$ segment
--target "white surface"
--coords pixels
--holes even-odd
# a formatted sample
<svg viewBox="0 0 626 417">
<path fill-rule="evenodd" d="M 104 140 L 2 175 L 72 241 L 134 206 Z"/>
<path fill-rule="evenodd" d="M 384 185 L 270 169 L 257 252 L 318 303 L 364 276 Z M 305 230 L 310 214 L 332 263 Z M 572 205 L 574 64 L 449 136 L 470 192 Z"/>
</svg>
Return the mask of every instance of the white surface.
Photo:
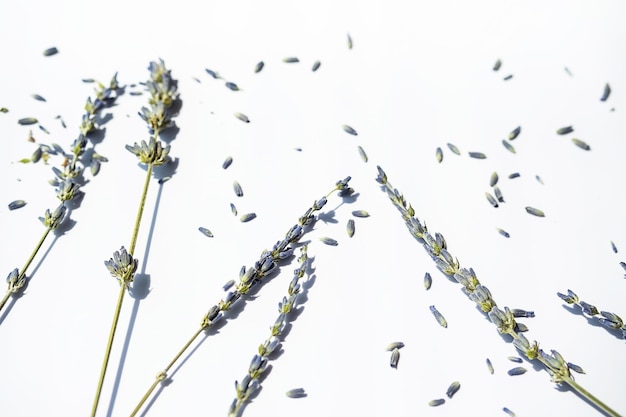
<svg viewBox="0 0 626 417">
<path fill-rule="evenodd" d="M 499 305 L 535 310 L 527 336 L 587 370 L 576 380 L 618 412 L 626 413 L 624 342 L 567 310 L 555 295 L 570 288 L 598 308 L 626 316 L 623 299 L 626 282 L 619 262 L 626 251 L 625 180 L 626 146 L 622 131 L 626 84 L 624 4 L 616 1 L 580 2 L 217 2 L 32 2 L 15 2 L 0 17 L 2 69 L 0 104 L 11 111 L 0 115 L 3 149 L 0 155 L 0 226 L 3 236 L 0 269 L 6 273 L 23 264 L 43 229 L 36 218 L 55 205 L 50 166 L 16 163 L 35 149 L 17 118 L 37 116 L 51 135 L 32 130 L 39 143 L 59 143 L 67 150 L 77 135 L 84 100 L 93 92 L 82 77 L 107 81 L 117 71 L 124 86 L 148 78 L 147 63 L 162 57 L 178 82 L 183 105 L 170 155 L 180 160 L 176 175 L 160 189 L 152 182 L 136 254 L 150 280 L 150 293 L 143 301 L 125 298 L 98 415 L 128 415 L 154 378 L 197 328 L 206 310 L 223 296 L 221 286 L 273 245 L 310 205 L 348 174 L 360 196 L 350 205 L 332 195 L 325 211 L 335 209 L 336 224 L 319 222 L 309 235 L 315 280 L 258 397 L 245 409 L 244 416 L 439 415 L 503 415 L 504 405 L 522 416 L 601 415 L 571 392 L 558 392 L 543 369 L 512 378 L 506 373 L 516 352 L 460 291 L 460 285 L 449 282 L 407 232 L 401 218 L 374 181 L 379 163 L 433 232 L 440 231 L 463 266 L 474 268 Z M 5 416 L 87 415 L 91 407 L 118 289 L 102 262 L 129 242 L 144 174 L 124 145 L 148 138 L 146 127 L 136 114 L 148 98 L 124 95 L 119 99 L 97 151 L 110 159 L 84 189 L 82 205 L 71 214 L 76 226 L 56 241 L 48 240 L 30 270 L 37 268 L 26 294 L 0 315 L 0 413 Z M 239 315 L 198 346 L 150 406 L 146 416 L 224 416 L 234 395 L 234 381 L 243 378 L 257 346 L 264 341 L 296 264 L 292 262 L 260 289 Z M 506 203 L 494 210 L 484 198 L 492 171 L 497 171 Z M 448 384 L 460 380 L 461 391 L 440 408 L 430 408 L 428 400 L 444 397 Z M 386 344 L 399 340 L 405 343 L 397 370 L 390 369 Z M 355 209 L 369 210 L 371 218 L 357 219 L 354 239 L 346 237 L 345 224 Z M 523 126 L 513 156 L 500 142 L 517 125 Z M 204 73 L 210 67 L 243 89 L 234 93 Z M 243 224 L 229 212 L 232 201 L 241 213 L 257 212 L 257 220 Z M 438 326 L 427 307 L 435 304 L 450 324 L 446 330 Z M 295 387 L 306 388 L 308 398 L 291 400 L 283 392 Z M 544 209 L 546 218 L 530 217 L 523 208 L 528 205 Z M 571 143 L 572 136 L 589 142 L 593 150 L 586 153 Z M 6 204 L 19 197 L 29 204 L 11 213 Z M 421 278 L 427 270 L 434 276 L 432 289 L 425 292 Z M 606 81 L 614 91 L 606 103 L 599 102 Z M 558 137 L 555 129 L 573 124 L 573 135 Z M 241 182 L 245 197 L 234 197 L 232 180 Z M 342 123 L 352 125 L 360 134 L 354 138 L 341 130 Z M 320 244 L 322 235 L 339 240 L 337 248 Z M 360 160 L 356 145 L 362 145 L 371 160 L 366 164 Z M 467 151 L 484 151 L 487 160 L 470 159 Z M 45 58 L 40 52 L 55 45 L 61 53 Z M 232 112 L 247 113 L 252 123 L 241 123 Z M 446 148 L 449 141 L 464 152 L 459 158 Z M 444 163 L 435 162 L 436 147 L 444 148 Z M 220 167 L 228 154 L 235 159 L 228 171 Z M 198 232 L 199 225 L 213 230 L 213 240 Z M 490 376 L 484 364 L 489 356 L 497 372 Z M 282 63 L 286 56 L 298 56 L 299 64 Z M 266 64 L 258 75 L 252 70 L 260 59 Z M 496 226 L 509 231 L 510 240 L 498 235 Z M 499 57 L 503 63 L 499 73 L 490 69 Z M 33 92 L 46 97 L 46 104 L 31 99 Z M 352 36 L 355 48 L 347 50 L 346 33 Z M 323 63 L 315 74 L 310 69 L 316 59 Z M 68 126 L 63 130 L 55 115 L 62 115 Z M 507 175 L 517 170 L 522 177 L 511 181 Z M 609 241 L 613 240 L 621 252 L 613 254 Z"/>
</svg>

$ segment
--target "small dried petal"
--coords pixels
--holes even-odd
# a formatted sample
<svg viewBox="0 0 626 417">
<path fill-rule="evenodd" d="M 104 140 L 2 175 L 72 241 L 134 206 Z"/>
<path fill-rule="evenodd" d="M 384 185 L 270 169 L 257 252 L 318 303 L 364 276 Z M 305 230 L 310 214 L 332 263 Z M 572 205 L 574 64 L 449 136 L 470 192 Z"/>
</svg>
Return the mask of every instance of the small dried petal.
<svg viewBox="0 0 626 417">
<path fill-rule="evenodd" d="M 492 206 L 496 208 L 499 206 L 497 201 L 489 192 L 485 192 L 485 195 L 488 201 Z"/>
<path fill-rule="evenodd" d="M 436 158 L 439 163 L 441 163 L 443 159 L 443 153 L 441 148 L 439 147 L 437 147 L 436 152 Z"/>
<path fill-rule="evenodd" d="M 356 217 L 363 218 L 369 217 L 369 213 L 367 211 L 363 210 L 354 210 L 356 211 L 352 211 L 352 215 Z"/>
<path fill-rule="evenodd" d="M 442 327 L 447 328 L 447 322 L 443 315 L 438 311 L 434 305 L 431 305 L 429 308 L 432 313 L 436 319 L 437 321 Z"/>
<path fill-rule="evenodd" d="M 240 217 L 240 221 L 246 223 L 244 222 L 248 222 L 256 218 L 256 214 L 254 213 L 249 213 L 245 214 Z"/>
<path fill-rule="evenodd" d="M 43 51 L 43 55 L 47 57 L 50 56 L 52 56 L 58 53 L 59 52 L 57 48 L 55 47 L 51 47 Z"/>
<path fill-rule="evenodd" d="M 250 121 L 248 117 L 244 114 L 239 112 L 235 112 L 234 114 L 236 118 L 237 118 L 242 121 L 246 123 L 249 123 Z"/>
<path fill-rule="evenodd" d="M 355 232 L 355 223 L 353 219 L 349 219 L 347 223 L 346 228 L 347 233 L 350 238 L 353 237 L 353 236 Z"/>
<path fill-rule="evenodd" d="M 497 172 L 493 172 L 490 177 L 490 186 L 494 187 L 497 183 L 499 178 Z"/>
<path fill-rule="evenodd" d="M 28 118 L 23 118 L 18 120 L 18 124 L 23 125 L 30 125 L 38 123 L 38 121 L 36 118 L 30 117 L 26 117 Z"/>
<path fill-rule="evenodd" d="M 494 369 L 492 364 L 489 358 L 487 358 L 486 361 L 487 367 L 490 373 L 493 374 L 494 374 Z"/>
<path fill-rule="evenodd" d="M 236 83 L 230 82 L 226 82 L 225 85 L 228 88 L 233 91 L 239 91 L 240 89 Z"/>
<path fill-rule="evenodd" d="M 514 129 L 514 130 L 510 132 L 508 138 L 509 140 L 513 140 L 517 138 L 519 135 L 521 131 L 521 126 L 519 126 Z"/>
<path fill-rule="evenodd" d="M 306 391 L 302 388 L 293 388 L 295 389 L 291 389 L 285 393 L 287 397 L 292 398 L 303 398 L 307 396 Z"/>
<path fill-rule="evenodd" d="M 524 209 L 526 209 L 527 213 L 539 217 L 545 217 L 545 216 L 544 212 L 538 209 L 528 206 Z"/>
<path fill-rule="evenodd" d="M 512 153 L 515 154 L 516 152 L 515 148 L 508 142 L 506 140 L 502 140 L 502 143 L 504 147 Z"/>
<path fill-rule="evenodd" d="M 233 184 L 233 188 L 236 195 L 236 196 L 241 197 L 243 196 L 243 191 L 240 185 L 237 181 L 234 181 Z"/>
<path fill-rule="evenodd" d="M 431 288 L 432 282 L 432 278 L 429 272 L 426 272 L 424 278 L 424 286 L 426 290 L 429 290 Z"/>
<path fill-rule="evenodd" d="M 23 200 L 17 200 L 10 202 L 8 205 L 9 210 L 15 210 L 24 207 L 27 203 Z"/>
<path fill-rule="evenodd" d="M 527 372 L 527 369 L 523 367 L 516 367 L 507 371 L 507 374 L 511 376 L 514 376 L 521 375 Z"/>
<path fill-rule="evenodd" d="M 568 126 L 564 127 L 557 129 L 556 133 L 559 135 L 563 135 L 568 134 L 574 131 L 573 127 L 571 126 Z"/>
<path fill-rule="evenodd" d="M 502 229 L 498 228 L 497 229 L 498 233 L 505 237 L 506 238 L 510 238 L 510 234 L 506 231 Z"/>
<path fill-rule="evenodd" d="M 516 417 L 516 414 L 512 411 L 506 407 L 502 407 L 504 408 L 502 410 L 507 414 L 512 417 Z"/>
<path fill-rule="evenodd" d="M 398 361 L 399 363 L 400 353 L 398 348 L 396 348 L 392 350 L 392 352 L 390 360 L 390 366 L 395 369 L 397 369 Z"/>
<path fill-rule="evenodd" d="M 400 349 L 404 347 L 406 345 L 402 342 L 393 342 L 388 345 L 387 344 L 386 350 L 388 351 L 392 351 L 395 349 Z"/>
<path fill-rule="evenodd" d="M 198 230 L 203 234 L 206 236 L 211 238 L 214 237 L 214 236 L 210 230 L 206 228 L 202 227 L 199 227 Z"/>
<path fill-rule="evenodd" d="M 572 142 L 578 147 L 584 150 L 588 151 L 591 149 L 589 145 L 585 142 L 576 138 L 572 138 Z"/>
<path fill-rule="evenodd" d="M 446 395 L 449 397 L 447 398 L 452 398 L 460 389 L 460 383 L 459 381 L 455 381 L 451 383 L 446 392 Z"/>
<path fill-rule="evenodd" d="M 320 239 L 324 244 L 332 246 L 337 246 L 338 244 L 338 242 L 334 239 L 327 237 L 321 237 Z"/>
<path fill-rule="evenodd" d="M 608 83 L 606 83 L 604 88 L 602 96 L 599 101 L 603 101 L 603 102 L 607 100 L 611 92 L 611 89 Z"/>
<path fill-rule="evenodd" d="M 461 155 L 460 150 L 454 145 L 450 143 L 447 143 L 447 145 L 450 150 L 457 155 Z"/>
<path fill-rule="evenodd" d="M 445 403 L 445 399 L 434 399 L 430 401 L 429 401 L 428 405 L 432 407 L 440 406 L 441 405 Z"/>
<path fill-rule="evenodd" d="M 361 158 L 364 162 L 368 162 L 368 158 L 367 155 L 364 150 L 361 146 L 358 146 L 358 151 Z"/>
<path fill-rule="evenodd" d="M 478 152 L 468 152 L 469 156 L 476 159 L 486 159 L 486 155 L 484 153 Z"/>
<path fill-rule="evenodd" d="M 347 133 L 351 135 L 357 136 L 358 134 L 356 130 L 350 126 L 344 124 L 343 126 L 342 124 L 342 129 Z"/>
</svg>

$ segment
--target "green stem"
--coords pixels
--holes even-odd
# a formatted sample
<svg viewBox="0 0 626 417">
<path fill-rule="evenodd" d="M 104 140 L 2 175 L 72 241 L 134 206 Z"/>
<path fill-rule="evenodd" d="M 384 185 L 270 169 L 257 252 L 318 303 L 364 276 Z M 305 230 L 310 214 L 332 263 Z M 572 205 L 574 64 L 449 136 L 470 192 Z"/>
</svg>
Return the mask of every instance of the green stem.
<svg viewBox="0 0 626 417">
<path fill-rule="evenodd" d="M 94 417 L 96 413 L 100 397 L 105 376 L 112 346 L 120 313 L 123 300 L 126 288 L 124 284 L 120 285 L 120 289 L 114 315 L 103 362 L 101 370 L 96 394 L 92 408 L 91 416 Z"/>
<path fill-rule="evenodd" d="M 129 249 L 129 253 L 132 257 L 136 246 L 138 234 L 145 205 L 149 184 L 152 174 L 153 169 L 153 165 L 151 162 L 148 166 L 142 194 L 133 232 Z"/>
<path fill-rule="evenodd" d="M 605 414 L 612 417 L 622 417 L 618 413 L 605 404 L 599 399 L 585 389 L 571 378 L 569 378 L 562 381 L 564 382 L 590 402 Z"/>
<path fill-rule="evenodd" d="M 20 271 L 16 282 L 18 282 L 22 279 L 26 272 L 26 271 L 34 259 L 44 242 L 48 235 L 52 229 L 48 227 L 36 245 L 34 249 L 24 265 Z M 2 309 L 10 297 L 12 292 L 8 291 L 0 302 L 0 311 Z"/>
<path fill-rule="evenodd" d="M 120 286 L 120 290 L 115 311 L 102 366 L 96 394 L 92 408 L 91 416 L 94 417 L 96 413 L 109 360 L 113 341 L 114 339 L 125 291 L 128 285 L 128 282 L 122 282 Z M 148 167 L 136 219 L 129 249 L 129 254 L 132 258 L 136 245 L 139 231 L 150 181 L 153 169 L 153 165 L 151 162 Z M 129 283 L 133 280 L 131 276 Z"/>
<path fill-rule="evenodd" d="M 159 383 L 165 379 L 167 375 L 167 373 L 194 341 L 204 329 L 204 327 L 200 327 L 170 362 L 164 370 L 157 375 L 156 379 L 141 399 L 140 401 L 131 414 L 130 417 L 134 417 L 139 411 L 143 405 L 150 396 Z"/>
</svg>

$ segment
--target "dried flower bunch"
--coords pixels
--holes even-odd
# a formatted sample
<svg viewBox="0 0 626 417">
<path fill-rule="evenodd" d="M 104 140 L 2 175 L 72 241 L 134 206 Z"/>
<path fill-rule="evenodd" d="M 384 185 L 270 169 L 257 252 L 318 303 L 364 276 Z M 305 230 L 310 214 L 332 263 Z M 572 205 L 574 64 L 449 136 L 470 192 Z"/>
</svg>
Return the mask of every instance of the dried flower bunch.
<svg viewBox="0 0 626 417">
<path fill-rule="evenodd" d="M 300 290 L 300 284 L 297 282 L 305 275 L 308 265 L 307 244 L 300 248 L 301 254 L 298 259 L 300 266 L 294 270 L 294 275 L 289 284 L 287 294 L 278 305 L 278 310 L 279 314 L 272 326 L 270 328 L 271 335 L 258 347 L 258 354 L 255 354 L 250 364 L 247 375 L 243 378 L 241 382 L 235 381 L 235 385 L 237 396 L 232 402 L 228 412 L 228 417 L 234 417 L 239 416 L 247 402 L 253 397 L 259 388 L 260 384 L 260 378 L 266 368 L 271 355 L 280 345 L 283 330 L 289 321 L 289 313 L 294 309 Z"/>
<path fill-rule="evenodd" d="M 462 290 L 469 299 L 477 304 L 481 311 L 485 313 L 501 334 L 510 336 L 513 344 L 529 361 L 537 361 L 541 363 L 550 375 L 554 383 L 567 385 L 599 409 L 608 415 L 616 417 L 620 415 L 586 390 L 575 381 L 570 370 L 578 371 L 579 367 L 569 363 L 555 350 L 548 353 L 541 349 L 536 341 L 531 344 L 523 334 L 516 320 L 516 314 L 506 306 L 503 310 L 498 307 L 488 288 L 480 283 L 473 269 L 461 268 L 458 260 L 448 252 L 446 241 L 440 233 L 431 234 L 415 215 L 415 211 L 400 192 L 392 186 L 382 168 L 378 166 L 378 173 L 376 180 L 387 194 L 391 202 L 400 212 L 410 233 L 419 241 L 441 271 L 463 286 Z M 526 316 L 529 312 L 522 312 L 522 316 Z"/>
<path fill-rule="evenodd" d="M 570 305 L 574 304 L 581 308 L 583 314 L 588 318 L 593 319 L 609 330 L 614 331 L 621 331 L 622 337 L 626 339 L 626 326 L 621 318 L 616 314 L 605 311 L 599 311 L 595 306 L 580 300 L 578 296 L 572 291 L 568 289 L 567 294 L 557 293 L 557 296 Z"/>
<path fill-rule="evenodd" d="M 128 251 L 123 247 L 113 255 L 113 257 L 104 263 L 111 275 L 117 279 L 120 287 L 112 324 L 110 331 L 91 414 L 95 417 L 100 397 L 125 292 L 129 289 L 137 269 L 138 260 L 133 257 L 151 177 L 155 166 L 161 165 L 167 162 L 170 146 L 163 144 L 159 137 L 160 132 L 164 129 L 173 125 L 172 117 L 176 114 L 176 106 L 178 98 L 177 82 L 172 79 L 170 71 L 166 68 L 164 63 L 161 59 L 159 63 L 151 62 L 149 66 L 150 78 L 145 84 L 150 94 L 149 102 L 151 109 L 143 107 L 139 113 L 140 117 L 146 122 L 151 136 L 148 143 L 142 140 L 141 144 L 126 145 L 126 149 L 137 156 L 141 164 L 147 164 L 147 171 L 134 227 Z"/>
<path fill-rule="evenodd" d="M 265 278 L 274 272 L 280 262 L 290 258 L 293 254 L 293 245 L 297 243 L 315 221 L 315 213 L 320 210 L 326 205 L 328 197 L 335 191 L 343 192 L 350 189 L 348 185 L 352 177 L 346 177 L 345 179 L 337 181 L 333 190 L 313 203 L 298 220 L 297 224 L 293 225 L 286 233 L 284 238 L 274 244 L 272 250 L 264 250 L 252 268 L 242 268 L 239 275 L 239 281 L 233 291 L 229 291 L 224 298 L 210 308 L 201 321 L 200 326 L 182 348 L 162 371 L 158 372 L 155 380 L 146 392 L 132 412 L 131 417 L 137 414 L 159 384 L 167 379 L 169 371 L 194 341 L 202 332 L 212 328 L 234 304 Z"/>
<path fill-rule="evenodd" d="M 47 145 L 40 145 L 31 158 L 32 163 L 39 161 L 44 153 L 43 148 L 45 146 L 46 153 L 61 153 L 64 158 L 61 169 L 56 167 L 52 168 L 55 178 L 48 182 L 56 188 L 56 194 L 61 203 L 53 210 L 46 209 L 43 217 L 38 218 L 46 228 L 21 270 L 15 269 L 8 275 L 7 280 L 8 287 L 5 295 L 0 302 L 0 311 L 11 296 L 21 293 L 28 281 L 26 274 L 27 270 L 51 231 L 56 230 L 66 217 L 69 203 L 78 196 L 80 187 L 84 184 L 84 171 L 89 166 L 93 176 L 98 174 L 101 162 L 106 162 L 106 158 L 94 152 L 86 153 L 89 135 L 100 129 L 100 114 L 102 110 L 113 105 L 122 91 L 117 80 L 117 74 L 115 74 L 107 87 L 99 83 L 95 91 L 95 99 L 88 97 L 85 106 L 85 112 L 82 116 L 80 127 L 80 133 L 73 143 L 71 155 L 66 155 L 60 146 L 55 145 L 51 148 Z"/>
</svg>

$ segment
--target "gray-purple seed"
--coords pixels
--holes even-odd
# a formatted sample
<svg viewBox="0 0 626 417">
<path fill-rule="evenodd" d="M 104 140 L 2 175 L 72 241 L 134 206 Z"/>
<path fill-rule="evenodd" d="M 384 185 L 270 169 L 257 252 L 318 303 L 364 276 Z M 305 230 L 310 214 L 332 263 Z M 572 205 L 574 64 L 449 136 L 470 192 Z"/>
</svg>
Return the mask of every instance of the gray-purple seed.
<svg viewBox="0 0 626 417">
<path fill-rule="evenodd" d="M 232 203 L 230 203 L 230 205 L 231 211 L 233 215 L 237 216 L 238 213 L 236 208 L 234 204 Z"/>
<path fill-rule="evenodd" d="M 228 156 L 224 161 L 222 165 L 222 166 L 223 169 L 227 169 L 232 163 L 233 162 L 233 158 L 230 156 Z"/>
<path fill-rule="evenodd" d="M 244 114 L 239 112 L 235 112 L 237 113 L 234 113 L 235 117 L 242 121 L 246 123 L 250 123 L 249 117 Z"/>
<path fill-rule="evenodd" d="M 545 216 L 544 212 L 538 209 L 528 206 L 524 209 L 526 209 L 527 213 L 539 217 L 545 217 Z"/>
<path fill-rule="evenodd" d="M 321 237 L 320 240 L 325 244 L 331 246 L 337 246 L 338 244 L 338 242 L 334 239 L 327 237 Z"/>
<path fill-rule="evenodd" d="M 523 367 L 516 367 L 509 369 L 507 372 L 508 375 L 513 376 L 521 375 L 527 372 L 527 369 Z"/>
<path fill-rule="evenodd" d="M 205 70 L 207 73 L 208 74 L 215 79 L 220 79 L 221 77 L 217 72 L 207 68 L 205 68 Z"/>
<path fill-rule="evenodd" d="M 347 133 L 351 135 L 357 136 L 358 134 L 356 130 L 350 126 L 345 124 L 343 125 L 342 126 L 343 130 Z"/>
<path fill-rule="evenodd" d="M 206 228 L 202 227 L 199 227 L 198 230 L 203 234 L 206 236 L 211 238 L 214 237 L 214 236 L 210 230 Z"/>
<path fill-rule="evenodd" d="M 499 58 L 495 63 L 493 67 L 493 71 L 498 71 L 501 67 L 502 62 L 501 61 Z"/>
<path fill-rule="evenodd" d="M 536 175 L 535 178 L 540 184 L 544 185 L 544 183 L 542 179 L 539 175 Z"/>
<path fill-rule="evenodd" d="M 368 161 L 368 157 L 364 150 L 361 146 L 358 146 L 358 151 L 360 156 L 363 161 L 367 163 Z"/>
<path fill-rule="evenodd" d="M 496 208 L 498 207 L 498 203 L 496 199 L 488 192 L 485 192 L 485 195 L 488 201 L 492 206 Z"/>
<path fill-rule="evenodd" d="M 245 214 L 240 217 L 240 221 L 246 223 L 244 222 L 248 222 L 256 218 L 256 214 L 254 213 L 249 213 Z"/>
<path fill-rule="evenodd" d="M 460 389 L 460 383 L 459 381 L 455 381 L 451 383 L 446 392 L 447 397 L 451 399 Z"/>
<path fill-rule="evenodd" d="M 606 83 L 604 88 L 602 96 L 599 101 L 603 101 L 603 102 L 607 100 L 611 92 L 611 89 L 608 83 Z"/>
<path fill-rule="evenodd" d="M 500 228 L 497 228 L 498 233 L 506 238 L 510 238 L 510 234 L 506 231 Z"/>
<path fill-rule="evenodd" d="M 502 407 L 504 408 L 502 410 L 511 417 L 516 417 L 516 414 L 512 411 L 506 407 Z"/>
<path fill-rule="evenodd" d="M 429 290 L 431 288 L 432 282 L 432 278 L 429 272 L 426 272 L 424 278 L 424 286 L 426 290 Z"/>
<path fill-rule="evenodd" d="M 354 236 L 355 230 L 355 223 L 353 219 L 349 219 L 347 223 L 346 228 L 347 233 L 350 238 Z"/>
<path fill-rule="evenodd" d="M 233 188 L 236 195 L 236 196 L 241 197 L 243 196 L 243 191 L 241 185 L 237 182 L 239 181 L 234 181 L 233 184 Z"/>
<path fill-rule="evenodd" d="M 486 159 L 486 155 L 484 153 L 478 152 L 468 152 L 469 156 L 476 159 Z"/>
<path fill-rule="evenodd" d="M 17 200 L 10 202 L 8 205 L 9 210 L 15 210 L 24 207 L 26 204 L 27 203 L 23 200 Z"/>
<path fill-rule="evenodd" d="M 387 344 L 386 350 L 388 351 L 392 351 L 395 349 L 400 349 L 404 347 L 406 345 L 402 342 L 393 342 L 388 345 Z"/>
<path fill-rule="evenodd" d="M 501 191 L 498 186 L 494 186 L 493 188 L 494 194 L 499 203 L 503 203 L 505 202 L 502 194 Z"/>
<path fill-rule="evenodd" d="M 312 66 L 312 72 L 316 72 L 320 67 L 321 66 L 321 62 L 318 60 L 317 62 L 316 60 Z"/>
<path fill-rule="evenodd" d="M 445 399 L 434 399 L 430 401 L 429 401 L 428 405 L 432 407 L 440 406 L 441 405 L 445 403 Z"/>
<path fill-rule="evenodd" d="M 520 176 L 520 174 L 516 172 L 515 173 L 511 173 L 509 176 L 509 179 L 519 178 Z"/>
<path fill-rule="evenodd" d="M 257 63 L 254 69 L 255 74 L 256 73 L 259 73 L 264 67 L 264 63 L 265 62 L 261 61 Z"/>
<path fill-rule="evenodd" d="M 512 141 L 518 137 L 521 131 L 521 126 L 519 126 L 517 127 L 509 133 L 508 139 Z"/>
<path fill-rule="evenodd" d="M 364 210 L 354 210 L 356 211 L 352 211 L 352 215 L 355 217 L 361 218 L 365 218 L 370 216 L 368 212 Z"/>
<path fill-rule="evenodd" d="M 233 91 L 239 91 L 240 89 L 237 84 L 236 84 L 232 82 L 226 82 L 225 85 L 228 88 Z"/>
<path fill-rule="evenodd" d="M 504 147 L 512 153 L 515 154 L 516 152 L 515 148 L 507 141 L 506 140 L 502 140 L 502 143 Z"/>
<path fill-rule="evenodd" d="M 618 253 L 618 250 L 616 246 L 613 241 L 609 242 L 611 243 L 611 246 L 614 253 Z"/>
<path fill-rule="evenodd" d="M 564 127 L 557 129 L 556 133 L 559 135 L 565 135 L 570 133 L 574 131 L 573 127 L 571 126 L 568 126 Z"/>
<path fill-rule="evenodd" d="M 443 159 L 443 153 L 441 148 L 439 147 L 437 147 L 436 152 L 436 158 L 439 163 L 441 163 Z"/>
<path fill-rule="evenodd" d="M 302 398 L 307 397 L 307 394 L 303 388 L 295 388 L 289 390 L 285 393 L 287 397 L 292 398 Z"/>
<path fill-rule="evenodd" d="M 23 118 L 18 120 L 18 124 L 23 125 L 30 125 L 38 123 L 38 121 L 36 118 L 30 117 L 26 117 L 28 118 Z"/>
<path fill-rule="evenodd" d="M 490 186 L 494 187 L 497 183 L 499 178 L 497 172 L 493 172 L 490 177 Z"/>
<path fill-rule="evenodd" d="M 58 53 L 59 52 L 57 48 L 56 47 L 52 47 L 43 51 L 43 55 L 47 57 L 50 56 L 52 56 Z"/>
<path fill-rule="evenodd" d="M 448 143 L 447 144 L 448 148 L 454 153 L 457 155 L 461 155 L 460 150 L 454 144 Z"/>
<path fill-rule="evenodd" d="M 438 311 L 434 305 L 431 305 L 429 308 L 432 313 L 436 319 L 437 321 L 442 327 L 447 328 L 447 322 L 443 315 Z"/>
<path fill-rule="evenodd" d="M 505 81 L 507 81 L 513 78 L 513 76 L 514 75 L 510 74 L 506 76 L 502 79 Z"/>
<path fill-rule="evenodd" d="M 523 361 L 520 357 L 514 356 L 508 356 L 508 358 L 507 359 L 513 362 L 518 363 L 522 363 Z"/>
<path fill-rule="evenodd" d="M 494 374 L 494 368 L 489 358 L 486 359 L 486 364 L 488 369 L 490 373 L 490 374 Z"/>
<path fill-rule="evenodd" d="M 394 348 L 392 351 L 390 359 L 390 366 L 395 369 L 397 369 L 398 361 L 399 363 L 400 353 L 398 348 Z"/>
<path fill-rule="evenodd" d="M 31 97 L 38 101 L 45 102 L 46 102 L 46 99 L 40 95 L 36 94 L 32 94 Z"/>
<path fill-rule="evenodd" d="M 283 62 L 288 63 L 298 63 L 299 61 L 300 60 L 296 57 L 287 57 L 283 59 Z"/>
<path fill-rule="evenodd" d="M 572 138 L 572 142 L 578 147 L 584 150 L 588 151 L 591 149 L 589 145 L 585 142 L 581 140 L 576 138 Z"/>
</svg>

